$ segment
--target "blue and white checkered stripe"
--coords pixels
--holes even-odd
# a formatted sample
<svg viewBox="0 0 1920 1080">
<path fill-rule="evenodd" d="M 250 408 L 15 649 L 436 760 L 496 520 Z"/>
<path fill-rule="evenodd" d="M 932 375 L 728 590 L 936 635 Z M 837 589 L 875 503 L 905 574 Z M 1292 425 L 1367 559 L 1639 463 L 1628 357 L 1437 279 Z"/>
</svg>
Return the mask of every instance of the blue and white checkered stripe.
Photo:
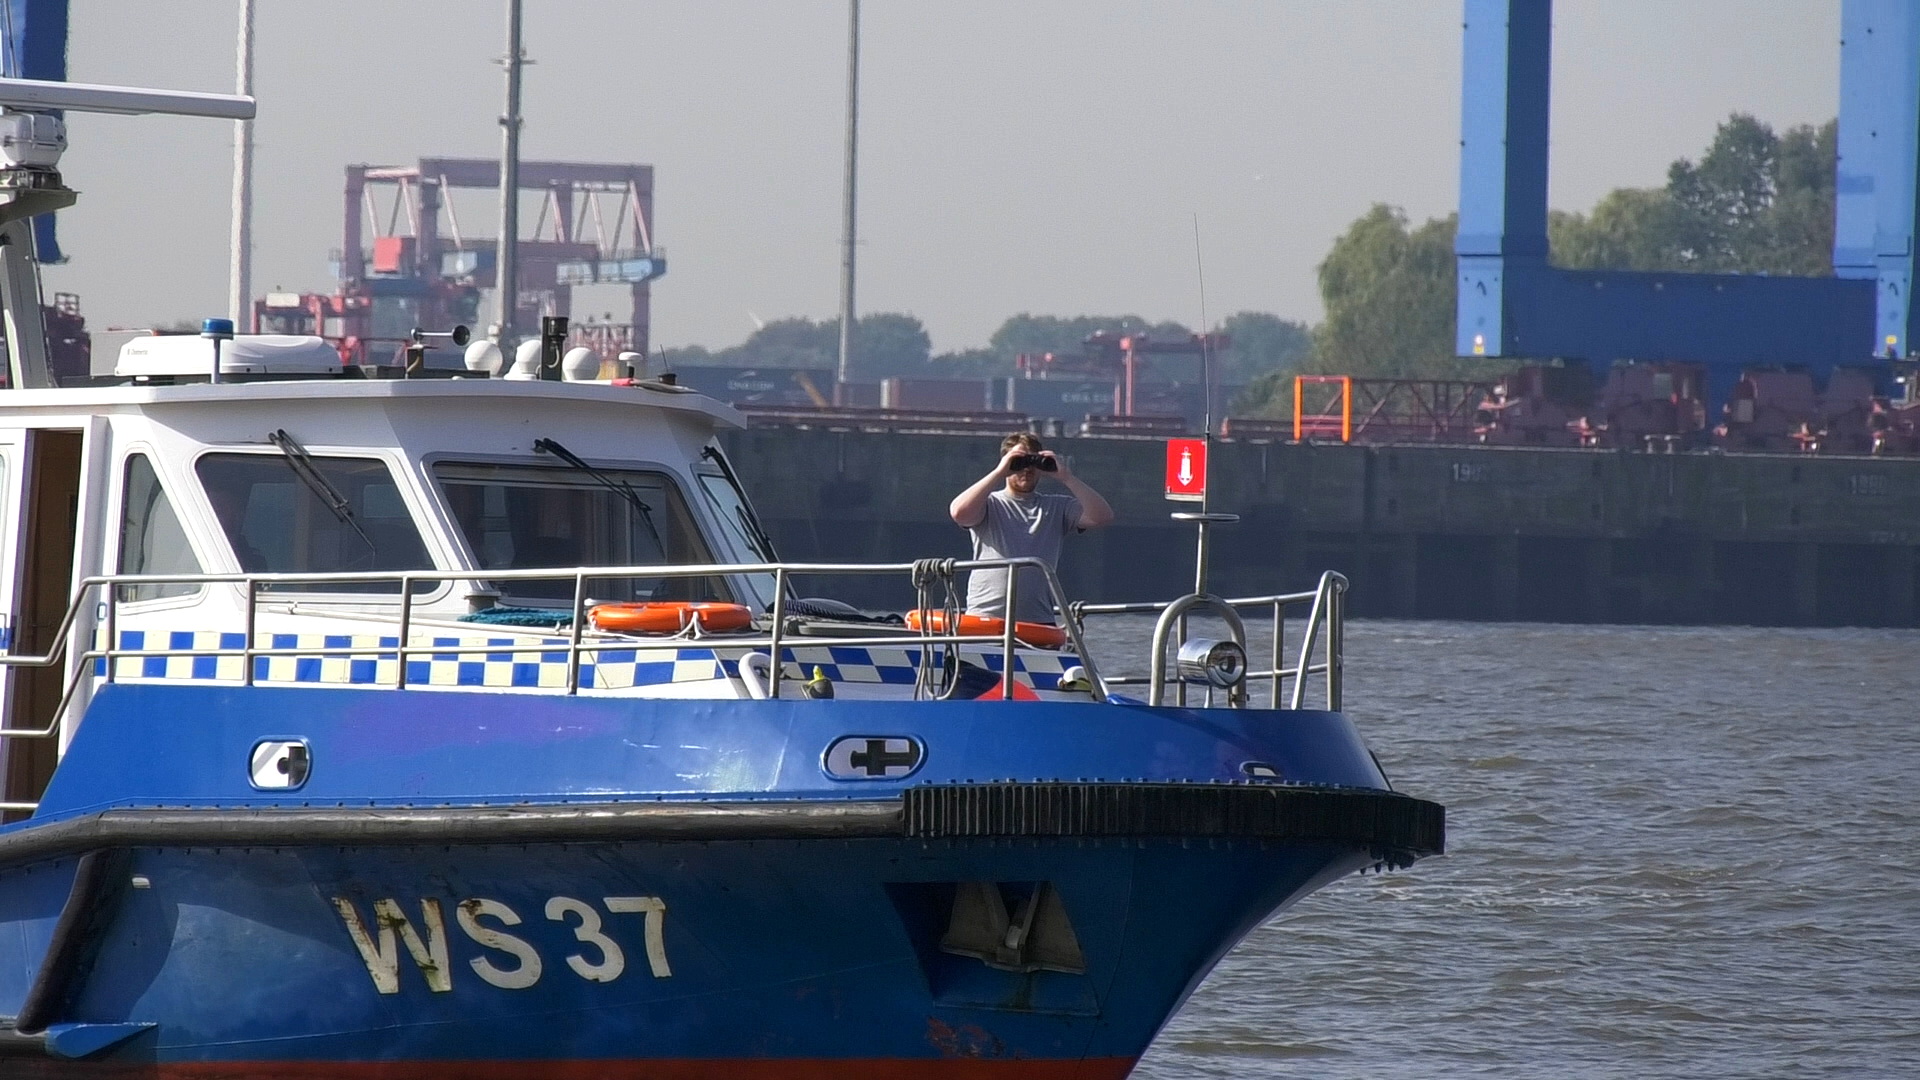
<svg viewBox="0 0 1920 1080">
<path fill-rule="evenodd" d="M 417 639 L 409 646 L 408 685 L 513 688 L 564 688 L 567 684 L 566 638 L 437 637 Z M 398 650 L 398 637 L 370 635 L 260 634 L 256 639 L 258 649 L 293 650 L 299 655 L 255 656 L 254 681 L 272 683 L 394 686 L 398 681 L 397 654 L 347 655 L 346 650 Z M 581 653 L 580 686 L 592 689 L 617 689 L 737 678 L 739 650 L 692 647 L 635 648 L 625 645 Z M 808 678 L 816 667 L 834 682 L 913 685 L 921 648 L 827 647 L 782 648 L 787 674 Z M 114 674 L 117 679 L 242 681 L 245 670 L 244 656 L 116 656 Z M 242 649 L 244 634 L 203 631 L 152 632 L 121 631 L 121 649 L 190 652 Z M 1071 654 L 1018 652 L 1015 656 L 1015 675 L 1039 690 L 1056 689 L 1064 668 L 1078 662 Z M 997 673 L 1002 669 L 1001 653 L 989 650 L 967 658 Z M 95 675 L 106 675 L 105 658 L 96 661 Z"/>
<path fill-rule="evenodd" d="M 564 688 L 567 683 L 566 640 L 530 641 L 526 639 L 439 637 L 415 640 L 409 650 L 407 682 L 418 685 Z M 312 684 L 395 685 L 399 674 L 397 653 L 350 655 L 345 650 L 398 649 L 398 637 L 370 635 L 262 634 L 255 639 L 258 649 L 297 650 L 298 655 L 256 656 L 252 661 L 255 682 Z M 114 677 L 123 679 L 240 681 L 246 669 L 244 656 L 183 656 L 115 657 Z M 182 651 L 244 648 L 244 634 L 201 631 L 144 632 L 123 631 L 121 649 Z M 105 659 L 96 661 L 95 674 L 105 676 Z M 583 664 L 583 683 L 590 668 Z"/>
<path fill-rule="evenodd" d="M 911 686 L 915 681 L 922 648 L 866 647 L 799 647 L 782 649 L 783 660 L 787 662 L 787 675 L 810 677 L 816 666 L 833 682 L 897 684 Z M 1078 659 L 1070 654 L 1016 651 L 1014 661 L 1016 681 L 1028 682 L 1034 689 L 1055 690 L 1066 667 L 1078 664 Z M 977 654 L 969 650 L 964 654 L 969 662 L 976 662 L 996 673 L 1003 671 L 1003 656 L 998 650 L 989 649 Z M 936 665 L 942 662 L 941 649 L 935 648 L 933 660 Z M 729 675 L 734 673 L 733 665 L 728 662 Z"/>
</svg>

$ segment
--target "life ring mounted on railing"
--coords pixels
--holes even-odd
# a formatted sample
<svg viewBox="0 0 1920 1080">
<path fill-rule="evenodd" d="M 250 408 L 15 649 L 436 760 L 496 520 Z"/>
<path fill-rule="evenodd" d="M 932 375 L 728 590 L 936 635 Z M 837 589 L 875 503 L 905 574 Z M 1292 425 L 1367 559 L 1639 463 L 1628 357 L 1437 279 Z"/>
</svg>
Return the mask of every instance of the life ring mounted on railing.
<svg viewBox="0 0 1920 1080">
<path fill-rule="evenodd" d="M 1056 650 L 1067 642 L 1067 633 L 1062 627 L 1050 624 L 1027 622 L 1017 622 L 1014 627 L 1016 640 L 1031 646 Z M 1003 619 L 971 614 L 961 614 L 958 620 L 957 635 L 1004 638 L 1005 624 Z M 906 613 L 905 620 L 908 628 L 914 630 L 926 629 L 939 634 L 947 633 L 945 612 L 939 610 L 927 611 L 914 610 Z"/>
<path fill-rule="evenodd" d="M 749 629 L 754 621 L 752 611 L 744 605 L 720 602 L 618 602 L 597 604 L 589 610 L 589 618 L 595 629 L 619 632 L 650 634 L 675 634 L 697 625 L 702 632 L 717 633 Z"/>
</svg>

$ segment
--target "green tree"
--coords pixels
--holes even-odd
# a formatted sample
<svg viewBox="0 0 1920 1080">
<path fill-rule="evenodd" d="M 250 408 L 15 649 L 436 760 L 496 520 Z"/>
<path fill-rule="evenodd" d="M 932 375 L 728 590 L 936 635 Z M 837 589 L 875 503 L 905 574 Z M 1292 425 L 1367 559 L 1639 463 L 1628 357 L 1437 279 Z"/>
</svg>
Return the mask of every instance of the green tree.
<svg viewBox="0 0 1920 1080">
<path fill-rule="evenodd" d="M 853 378 L 860 381 L 875 381 L 889 377 L 926 378 L 932 374 L 930 367 L 931 340 L 921 321 L 912 315 L 893 313 L 874 313 L 859 317 L 856 325 L 851 372 Z M 837 363 L 839 320 L 835 319 L 821 325 L 831 330 L 834 341 L 833 358 Z"/>
<path fill-rule="evenodd" d="M 1293 371 L 1277 370 L 1258 377 L 1235 394 L 1229 402 L 1227 412 L 1228 417 L 1285 418 L 1292 416 Z"/>
<path fill-rule="evenodd" d="M 1781 134 L 1747 114 L 1734 114 L 1717 129 L 1713 142 L 1697 163 L 1686 159 L 1672 163 L 1664 189 L 1618 189 L 1601 200 L 1590 214 L 1554 213 L 1549 222 L 1550 247 L 1556 264 L 1573 268 L 1821 276 L 1831 274 L 1837 123 L 1794 127 Z"/>
<path fill-rule="evenodd" d="M 657 374 L 662 370 L 676 370 L 687 367 L 697 367 L 712 366 L 716 363 L 713 353 L 703 346 L 695 345 L 673 347 L 661 347 L 655 356 L 648 359 L 649 371 Z"/>
<path fill-rule="evenodd" d="M 1242 311 L 1221 319 L 1215 332 L 1228 335 L 1229 343 L 1220 353 L 1214 375 L 1217 386 L 1241 386 L 1271 372 L 1296 370 L 1307 358 L 1311 350 L 1311 332 L 1305 325 L 1264 312 Z"/>
<path fill-rule="evenodd" d="M 1096 332 L 1105 331 L 1116 334 L 1147 333 L 1158 338 L 1177 338 L 1189 336 L 1191 332 L 1182 324 L 1170 321 L 1155 323 L 1135 315 L 1059 317 L 1022 313 L 1011 317 L 990 337 L 988 347 L 1005 357 L 1010 367 L 1014 357 L 1020 354 L 1082 355 L 1084 339 Z"/>
<path fill-rule="evenodd" d="M 1313 372 L 1376 377 L 1449 377 L 1473 369 L 1477 364 L 1454 357 L 1455 275 L 1453 244 L 1456 222 L 1454 215 L 1410 228 L 1403 211 L 1378 203 L 1339 236 L 1317 272 L 1326 319 L 1314 329 L 1312 355 L 1307 365 Z"/>
<path fill-rule="evenodd" d="M 1765 245 L 1766 214 L 1777 191 L 1778 140 L 1771 128 L 1747 114 L 1735 114 L 1719 126 L 1715 139 L 1697 164 L 1682 158 L 1669 168 L 1667 192 L 1680 210 L 1678 237 L 1684 268 L 1710 272 L 1737 272 L 1749 269 L 1750 256 Z"/>
<path fill-rule="evenodd" d="M 1761 268 L 1772 273 L 1812 276 L 1831 276 L 1835 213 L 1835 178 L 1837 159 L 1837 121 L 1830 121 L 1817 128 L 1804 125 L 1789 129 L 1781 138 L 1776 161 L 1776 194 L 1768 213 L 1768 234 L 1772 245 Z"/>
<path fill-rule="evenodd" d="M 818 368 L 835 366 L 839 349 L 837 320 L 821 323 L 802 317 L 771 320 L 761 326 L 740 345 L 715 354 L 716 362 L 724 366 L 798 368 Z"/>
<path fill-rule="evenodd" d="M 1623 188 L 1607 193 L 1588 215 L 1555 211 L 1549 216 L 1549 242 L 1556 264 L 1570 268 L 1663 271 L 1680 269 L 1684 262 L 1680 239 L 1682 211 L 1664 189 Z"/>
<path fill-rule="evenodd" d="M 713 352 L 697 345 L 663 351 L 669 365 L 793 368 L 837 368 L 839 350 L 839 322 L 837 318 L 817 322 L 800 316 L 767 321 L 739 345 Z M 922 323 L 914 316 L 897 313 L 875 313 L 861 316 L 855 340 L 852 374 L 857 381 L 873 381 L 892 376 L 925 377 L 931 373 L 929 358 L 932 343 Z"/>
<path fill-rule="evenodd" d="M 998 351 L 988 348 L 973 348 L 934 355 L 929 361 L 932 377 L 947 379 L 970 379 L 1003 377 L 1012 373 L 1013 368 L 1010 360 Z"/>
</svg>

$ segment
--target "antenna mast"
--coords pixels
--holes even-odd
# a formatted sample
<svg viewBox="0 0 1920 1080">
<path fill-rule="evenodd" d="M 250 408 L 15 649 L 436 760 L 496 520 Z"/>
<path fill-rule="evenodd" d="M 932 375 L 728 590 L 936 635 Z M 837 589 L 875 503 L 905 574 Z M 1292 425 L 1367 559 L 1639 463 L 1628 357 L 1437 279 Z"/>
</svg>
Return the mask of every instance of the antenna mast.
<svg viewBox="0 0 1920 1080">
<path fill-rule="evenodd" d="M 235 131 L 229 311 L 236 326 L 251 327 L 251 237 L 253 144 L 253 120 L 235 120 Z M 254 0 L 240 0 L 236 71 L 236 95 L 249 98 L 253 97 L 254 67 Z"/>
<path fill-rule="evenodd" d="M 847 405 L 851 358 L 855 334 L 855 287 L 856 187 L 860 0 L 849 0 L 848 76 L 843 205 L 843 249 L 839 349 L 834 401 L 837 406 Z"/>
<path fill-rule="evenodd" d="M 1203 437 L 1210 443 L 1214 433 L 1213 409 L 1214 405 L 1214 388 L 1211 363 L 1212 343 L 1210 326 L 1207 315 L 1203 260 L 1197 211 L 1192 218 L 1196 258 L 1196 266 L 1201 322 L 1200 338 L 1203 388 Z"/>
<path fill-rule="evenodd" d="M 519 139 L 521 127 L 521 76 L 525 58 L 521 46 L 522 0 L 508 0 L 508 42 L 506 54 L 502 61 L 506 74 L 506 94 L 505 113 L 500 120 L 503 131 L 502 156 L 500 174 L 500 222 L 496 256 L 497 330 L 498 343 L 510 363 L 518 335 L 514 326 L 518 302 L 517 267 L 519 164 Z"/>
<path fill-rule="evenodd" d="M 1204 269 L 1197 212 L 1192 216 L 1201 319 L 1200 348 L 1204 402 L 1202 443 L 1203 461 L 1211 468 L 1213 429 L 1213 403 L 1212 356 L 1213 340 L 1208 322 L 1204 282 Z M 1205 596 L 1207 591 L 1210 549 L 1210 525 L 1237 523 L 1239 515 L 1213 512 L 1210 503 L 1211 483 L 1201 485 L 1199 512 L 1176 512 L 1171 515 L 1175 521 L 1191 521 L 1196 525 L 1197 537 L 1194 592 Z M 1179 627 L 1184 638 L 1185 619 L 1183 615 Z"/>
</svg>

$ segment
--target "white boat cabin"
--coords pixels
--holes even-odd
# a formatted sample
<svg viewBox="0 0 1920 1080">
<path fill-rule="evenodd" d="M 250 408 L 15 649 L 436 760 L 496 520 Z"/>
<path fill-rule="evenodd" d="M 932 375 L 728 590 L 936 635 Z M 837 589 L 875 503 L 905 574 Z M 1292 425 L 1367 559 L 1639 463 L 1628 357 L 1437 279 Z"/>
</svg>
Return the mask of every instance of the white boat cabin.
<svg viewBox="0 0 1920 1080">
<path fill-rule="evenodd" d="M 107 680 L 190 679 L 242 684 L 620 694 L 653 697 L 801 697 L 807 679 L 824 672 L 836 696 L 912 698 L 928 693 L 917 636 L 886 626 L 851 626 L 865 646 L 790 636 L 780 646 L 775 557 L 714 437 L 742 420 L 732 408 L 681 387 L 646 381 L 574 382 L 480 378 L 357 378 L 326 370 L 313 349 L 237 349 L 223 371 L 244 357 L 280 357 L 297 375 L 169 383 L 169 360 L 141 338 L 117 385 L 0 391 L 0 617 L 12 656 L 56 656 L 46 667 L 0 666 L 9 731 L 47 730 L 44 740 L 5 739 L 8 806 L 35 798 L 95 688 Z M 1093 700 L 1060 677 L 1078 662 L 1071 653 L 1018 648 L 1008 696 Z M 725 626 L 693 620 L 623 631 L 570 616 L 602 603 L 673 612 L 708 604 L 741 617 Z M 976 667 L 1003 669 L 998 640 L 966 647 Z M 104 585 L 91 579 L 119 575 L 185 578 Z M 645 567 L 713 568 L 715 572 L 634 573 Z M 198 338 L 160 351 L 197 352 Z M 627 568 L 601 578 L 580 568 Z"/>
</svg>

